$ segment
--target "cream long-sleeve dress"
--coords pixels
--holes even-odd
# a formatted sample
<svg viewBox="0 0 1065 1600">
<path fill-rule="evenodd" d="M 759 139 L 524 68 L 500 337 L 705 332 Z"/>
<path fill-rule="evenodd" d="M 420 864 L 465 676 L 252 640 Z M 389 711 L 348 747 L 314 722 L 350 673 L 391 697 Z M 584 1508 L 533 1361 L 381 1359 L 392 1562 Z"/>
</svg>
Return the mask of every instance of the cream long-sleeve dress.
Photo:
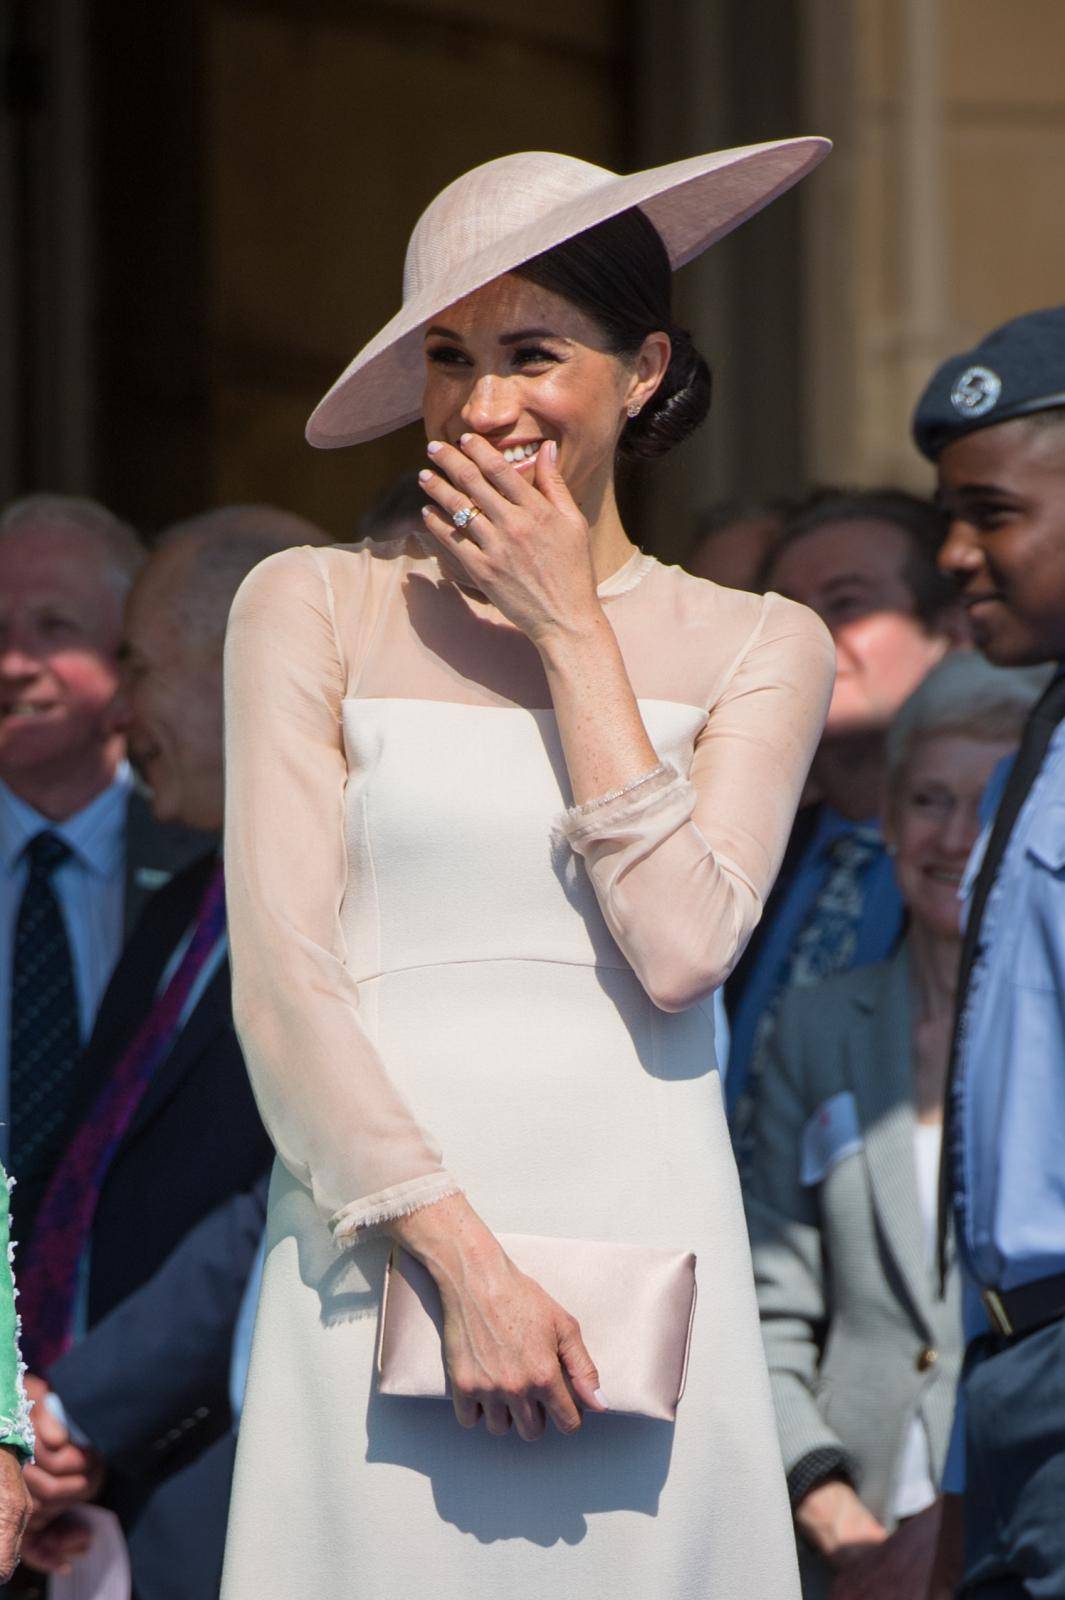
<svg viewBox="0 0 1065 1600">
<path fill-rule="evenodd" d="M 776 872 L 830 695 L 833 650 L 821 623 L 790 601 L 726 591 L 638 553 L 599 589 L 664 772 L 619 797 L 575 811 L 545 679 L 535 649 L 488 604 L 443 579 L 434 560 L 397 545 L 290 550 L 259 565 L 237 595 L 227 642 L 227 874 L 236 1020 L 260 1108 L 277 1148 L 264 1274 L 235 1479 L 222 1600 L 545 1600 L 798 1600 L 794 1543 L 762 1350 L 747 1239 L 714 1060 L 712 996 L 743 948 Z M 694 1249 L 699 1289 L 687 1388 L 675 1426 L 617 1415 L 589 1415 L 578 1435 L 528 1442 L 459 1428 L 447 1403 L 381 1397 L 374 1389 L 375 1338 L 387 1243 L 379 1224 L 460 1187 L 494 1230 Z"/>
</svg>

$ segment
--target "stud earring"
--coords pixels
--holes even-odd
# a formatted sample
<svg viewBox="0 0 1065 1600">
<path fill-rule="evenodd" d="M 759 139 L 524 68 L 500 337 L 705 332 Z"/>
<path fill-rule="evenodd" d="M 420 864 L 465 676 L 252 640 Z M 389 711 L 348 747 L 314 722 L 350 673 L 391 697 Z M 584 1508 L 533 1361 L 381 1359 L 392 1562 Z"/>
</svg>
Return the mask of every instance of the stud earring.
<svg viewBox="0 0 1065 1600">
<path fill-rule="evenodd" d="M 633 419 L 640 414 L 641 407 L 638 405 L 629 405 L 627 408 L 627 414 L 630 419 Z"/>
</svg>

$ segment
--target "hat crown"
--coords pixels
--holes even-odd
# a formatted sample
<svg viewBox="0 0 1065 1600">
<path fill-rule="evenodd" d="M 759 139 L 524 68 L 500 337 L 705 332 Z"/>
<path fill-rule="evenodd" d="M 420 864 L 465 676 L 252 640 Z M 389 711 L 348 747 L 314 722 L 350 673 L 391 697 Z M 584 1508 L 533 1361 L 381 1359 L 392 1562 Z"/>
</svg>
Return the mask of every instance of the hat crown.
<svg viewBox="0 0 1065 1600">
<path fill-rule="evenodd" d="M 559 206 L 617 180 L 617 174 L 577 158 L 549 152 L 523 152 L 495 159 L 462 175 L 437 195 L 420 217 L 412 233 L 406 254 L 403 281 L 403 304 L 415 299 L 424 290 L 447 281 L 448 275 L 483 250 L 490 249 L 551 213 Z"/>
<path fill-rule="evenodd" d="M 970 349 L 945 359 L 931 376 L 915 408 L 912 427 L 916 446 L 930 459 L 935 460 L 945 446 L 960 435 L 1043 410 L 1065 407 L 1065 306 L 1056 306 L 1025 313 L 995 328 Z"/>
<path fill-rule="evenodd" d="M 359 352 L 317 406 L 306 427 L 309 442 L 324 449 L 361 442 L 413 421 L 419 414 L 424 386 L 423 329 L 449 306 L 565 242 L 633 208 L 640 208 L 658 232 L 673 268 L 683 265 L 789 188 L 822 159 L 831 146 L 824 139 L 804 137 L 703 154 L 625 175 L 573 157 L 545 151 L 520 152 L 491 161 L 460 177 L 430 203 L 412 233 L 405 262 L 402 307 Z"/>
</svg>

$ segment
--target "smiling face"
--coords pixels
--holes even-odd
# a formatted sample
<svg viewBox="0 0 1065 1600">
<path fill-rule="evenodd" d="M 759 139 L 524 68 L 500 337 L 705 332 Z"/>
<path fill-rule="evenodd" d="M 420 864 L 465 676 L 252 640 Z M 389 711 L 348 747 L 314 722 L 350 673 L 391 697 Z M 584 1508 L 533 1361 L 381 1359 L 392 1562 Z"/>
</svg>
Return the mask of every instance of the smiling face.
<svg viewBox="0 0 1065 1600">
<path fill-rule="evenodd" d="M 117 682 L 116 654 L 121 618 L 120 586 L 95 542 L 70 529 L 45 523 L 0 539 L 0 778 L 18 791 L 72 778 L 80 768 L 97 770 L 106 749 L 114 743 L 113 703 Z"/>
<path fill-rule="evenodd" d="M 1025 665 L 1065 657 L 1065 426 L 1039 426 L 1020 418 L 976 431 L 952 442 L 942 452 L 937 463 L 941 498 L 949 520 L 949 533 L 940 554 L 940 566 L 958 583 L 960 596 L 969 614 L 975 641 L 989 660 L 999 665 Z"/>
<path fill-rule="evenodd" d="M 644 404 L 657 385 L 669 355 L 668 336 L 651 334 L 631 363 L 609 353 L 599 325 L 564 298 L 514 275 L 505 275 L 451 306 L 430 324 L 425 337 L 426 376 L 423 409 L 427 437 L 455 444 L 466 431 L 479 434 L 504 453 L 523 474 L 532 476 L 537 450 L 546 439 L 557 442 L 559 469 L 572 495 L 591 521 L 597 516 L 613 480 L 614 459 L 628 404 Z"/>
<path fill-rule="evenodd" d="M 985 788 L 998 762 L 1015 748 L 1014 742 L 983 740 L 966 733 L 941 733 L 915 738 L 903 768 L 893 784 L 885 825 L 885 836 L 895 852 L 895 873 L 902 896 L 914 919 L 940 938 L 960 938 L 959 885 L 970 853 L 981 830 L 979 807 Z"/>
<path fill-rule="evenodd" d="M 130 759 L 150 789 L 152 810 L 158 820 L 214 831 L 222 822 L 223 750 L 221 641 L 200 627 L 182 597 L 182 572 L 188 558 L 186 551 L 163 551 L 154 556 L 135 584 L 126 613 L 122 656 L 124 705 Z"/>
<path fill-rule="evenodd" d="M 837 675 L 825 730 L 828 738 L 883 731 L 903 703 L 950 646 L 948 635 L 931 630 L 917 615 L 915 595 L 906 568 L 912 553 L 908 534 L 890 522 L 867 519 L 835 521 L 816 528 L 787 544 L 772 561 L 768 586 L 814 609 L 829 627 L 837 648 Z"/>
</svg>

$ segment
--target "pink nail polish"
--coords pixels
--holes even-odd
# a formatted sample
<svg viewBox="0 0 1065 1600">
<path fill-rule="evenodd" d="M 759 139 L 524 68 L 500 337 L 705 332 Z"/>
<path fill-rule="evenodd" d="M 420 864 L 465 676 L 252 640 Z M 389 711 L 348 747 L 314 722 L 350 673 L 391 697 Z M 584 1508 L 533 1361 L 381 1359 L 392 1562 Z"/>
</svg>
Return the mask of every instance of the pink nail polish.
<svg viewBox="0 0 1065 1600">
<path fill-rule="evenodd" d="M 459 444 L 465 447 L 474 436 L 471 432 L 466 432 L 460 436 Z"/>
<path fill-rule="evenodd" d="M 433 475 L 428 469 L 421 469 L 418 474 L 418 478 L 420 482 L 427 482 L 432 479 Z"/>
<path fill-rule="evenodd" d="M 557 442 L 551 439 L 548 443 L 548 458 L 551 464 L 557 463 L 558 451 Z"/>
<path fill-rule="evenodd" d="M 604 1395 L 602 1389 L 597 1389 L 594 1393 L 594 1398 L 600 1405 L 606 1409 L 610 1409 L 609 1404 Z"/>
<path fill-rule="evenodd" d="M 429 442 L 427 446 L 427 453 L 433 455 L 439 451 L 442 447 L 442 442 L 434 440 Z"/>
</svg>

